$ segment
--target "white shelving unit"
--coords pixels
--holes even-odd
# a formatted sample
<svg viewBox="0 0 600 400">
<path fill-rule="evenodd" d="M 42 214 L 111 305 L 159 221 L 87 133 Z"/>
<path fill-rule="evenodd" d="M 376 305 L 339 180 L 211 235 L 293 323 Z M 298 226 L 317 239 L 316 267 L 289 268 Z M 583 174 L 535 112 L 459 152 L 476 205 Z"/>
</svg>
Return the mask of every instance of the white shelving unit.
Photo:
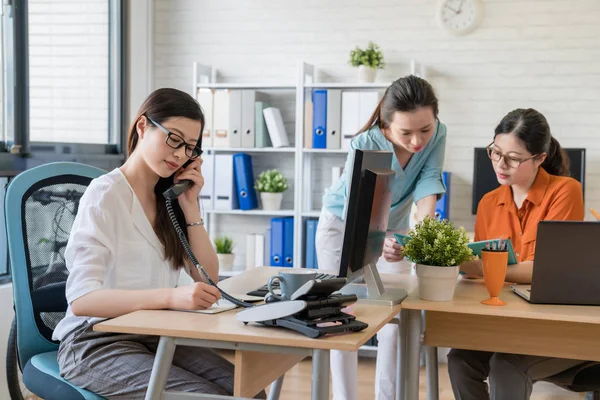
<svg viewBox="0 0 600 400">
<path fill-rule="evenodd" d="M 259 209 L 251 210 L 241 210 L 237 209 L 235 210 L 205 210 L 204 212 L 207 214 L 235 215 L 243 215 L 264 216 L 275 217 L 279 216 L 284 217 L 289 217 L 294 216 L 296 210 L 263 210 Z"/>
<path fill-rule="evenodd" d="M 210 148 L 202 149 L 206 151 L 211 151 L 217 153 L 231 153 L 235 152 L 236 153 L 240 152 L 253 153 L 293 153 L 296 151 L 294 147 L 290 147 L 274 148 L 270 147 L 262 148 Z"/>
<path fill-rule="evenodd" d="M 295 91 L 295 112 L 294 147 L 284 148 L 212 148 L 206 147 L 205 151 L 232 153 L 233 152 L 260 153 L 260 157 L 267 157 L 271 154 L 285 153 L 294 154 L 294 180 L 295 184 L 293 209 L 276 211 L 256 210 L 248 211 L 236 210 L 222 211 L 205 209 L 204 213 L 209 217 L 218 215 L 261 216 L 268 217 L 287 216 L 294 217 L 294 267 L 302 267 L 304 262 L 304 222 L 306 218 L 318 218 L 321 212 L 313 206 L 312 196 L 313 192 L 313 162 L 316 157 L 337 157 L 343 165 L 348 150 L 336 149 L 322 149 L 304 148 L 304 102 L 314 89 L 371 90 L 379 90 L 387 88 L 392 82 L 362 83 L 351 82 L 345 83 L 315 82 L 315 66 L 301 62 L 295 83 L 221 83 L 216 83 L 216 72 L 214 68 L 194 63 L 193 68 L 193 97 L 197 98 L 197 89 L 251 89 L 259 91 Z M 207 222 L 211 236 L 213 238 L 214 226 L 213 218 L 209 218 Z"/>
</svg>

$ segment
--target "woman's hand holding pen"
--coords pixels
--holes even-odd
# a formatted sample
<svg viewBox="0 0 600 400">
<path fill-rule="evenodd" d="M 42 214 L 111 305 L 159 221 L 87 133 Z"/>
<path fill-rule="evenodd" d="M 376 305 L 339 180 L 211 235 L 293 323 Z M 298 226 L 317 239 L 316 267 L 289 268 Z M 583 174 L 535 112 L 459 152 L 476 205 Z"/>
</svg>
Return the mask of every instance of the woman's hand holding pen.
<svg viewBox="0 0 600 400">
<path fill-rule="evenodd" d="M 386 261 L 391 262 L 396 262 L 400 261 L 404 258 L 403 251 L 403 247 L 397 242 L 395 238 L 389 237 L 385 239 L 383 250 L 383 255 Z"/>
<path fill-rule="evenodd" d="M 169 300 L 169 309 L 197 310 L 206 309 L 210 307 L 220 299 L 221 295 L 217 288 L 208 284 L 201 282 L 197 282 L 193 284 L 179 287 L 172 289 L 172 290 Z"/>
<path fill-rule="evenodd" d="M 201 173 L 201 167 L 203 160 L 199 157 L 188 165 L 185 169 L 180 169 L 176 174 L 173 181 L 176 183 L 182 180 L 189 180 L 194 183 L 178 198 L 179 204 L 185 214 L 186 211 L 197 212 L 198 210 L 198 196 L 204 184 L 204 179 Z"/>
</svg>

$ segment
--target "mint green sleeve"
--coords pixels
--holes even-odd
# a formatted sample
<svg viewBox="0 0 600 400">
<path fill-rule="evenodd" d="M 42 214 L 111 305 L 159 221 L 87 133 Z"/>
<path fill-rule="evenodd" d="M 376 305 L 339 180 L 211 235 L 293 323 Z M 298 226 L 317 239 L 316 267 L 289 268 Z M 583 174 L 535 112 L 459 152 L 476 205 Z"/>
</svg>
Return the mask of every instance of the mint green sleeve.
<svg viewBox="0 0 600 400">
<path fill-rule="evenodd" d="M 441 195 L 445 193 L 446 189 L 442 180 L 442 172 L 445 154 L 446 135 L 445 126 L 439 122 L 438 132 L 439 136 L 432 151 L 429 155 L 424 165 L 419 174 L 413 197 L 415 203 L 424 198 L 431 195 Z"/>
</svg>

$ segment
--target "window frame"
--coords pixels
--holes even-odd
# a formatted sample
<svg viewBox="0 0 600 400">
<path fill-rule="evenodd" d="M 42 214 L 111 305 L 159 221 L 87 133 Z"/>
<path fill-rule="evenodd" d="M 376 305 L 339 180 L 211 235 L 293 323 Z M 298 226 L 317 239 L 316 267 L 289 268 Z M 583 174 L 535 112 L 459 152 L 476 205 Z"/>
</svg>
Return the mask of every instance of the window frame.
<svg viewBox="0 0 600 400">
<path fill-rule="evenodd" d="M 13 176 L 17 173 L 24 170 L 31 164 L 35 165 L 41 162 L 70 161 L 90 164 L 105 163 L 121 163 L 125 160 L 123 124 L 126 91 L 124 87 L 125 59 L 124 35 L 126 31 L 125 6 L 121 0 L 108 0 L 109 14 L 109 48 L 108 135 L 106 144 L 75 143 L 67 142 L 29 142 L 29 51 L 28 0 L 4 0 L 1 11 L 3 51 L 1 64 L 3 69 L 2 104 L 4 111 L 4 132 L 14 132 L 12 139 L 5 142 L 0 136 L 0 176 Z M 6 273 L 0 273 L 0 284 L 11 282 L 9 260 L 0 260 L 0 264 L 6 263 Z M 6 236 L 6 226 L 0 226 Z M 12 111 L 8 107 L 9 103 L 13 105 Z"/>
</svg>

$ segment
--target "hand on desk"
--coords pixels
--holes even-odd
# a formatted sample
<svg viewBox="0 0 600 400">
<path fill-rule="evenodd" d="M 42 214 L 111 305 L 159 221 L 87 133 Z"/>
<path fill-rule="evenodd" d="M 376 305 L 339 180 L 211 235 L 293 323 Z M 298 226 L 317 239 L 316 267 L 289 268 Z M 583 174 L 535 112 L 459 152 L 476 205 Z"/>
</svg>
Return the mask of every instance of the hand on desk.
<svg viewBox="0 0 600 400">
<path fill-rule="evenodd" d="M 220 299 L 221 295 L 217 288 L 208 284 L 201 282 L 196 282 L 196 283 L 172 289 L 171 295 L 169 301 L 169 308 L 173 309 L 192 310 L 197 310 L 206 309 L 210 307 Z"/>
<path fill-rule="evenodd" d="M 404 258 L 403 251 L 404 248 L 397 242 L 395 238 L 389 237 L 385 239 L 383 250 L 383 256 L 387 262 L 396 262 L 400 261 Z"/>
<path fill-rule="evenodd" d="M 464 274 L 463 277 L 471 279 L 481 278 L 483 275 L 482 264 L 481 260 L 472 261 L 466 262 L 460 265 L 460 272 Z"/>
</svg>

